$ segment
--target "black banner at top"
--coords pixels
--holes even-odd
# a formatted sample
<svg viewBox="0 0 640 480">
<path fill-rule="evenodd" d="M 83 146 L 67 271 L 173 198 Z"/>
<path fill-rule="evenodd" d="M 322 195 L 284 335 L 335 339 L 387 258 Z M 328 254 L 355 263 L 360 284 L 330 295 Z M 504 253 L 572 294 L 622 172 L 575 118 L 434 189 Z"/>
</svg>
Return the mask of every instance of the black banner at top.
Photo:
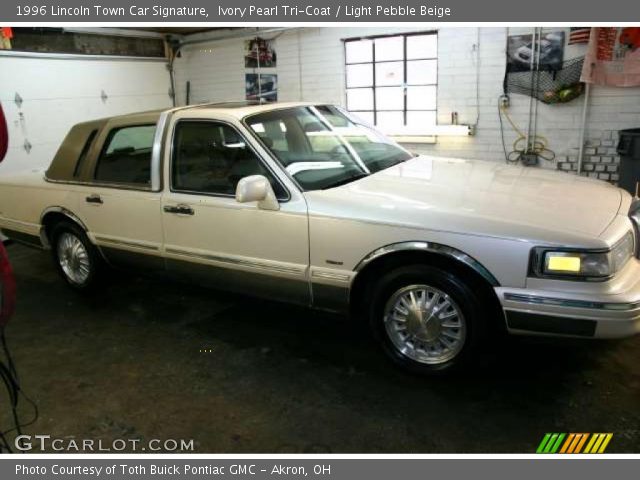
<svg viewBox="0 0 640 480">
<path fill-rule="evenodd" d="M 78 22 L 94 22 L 120 24 L 127 22 L 212 22 L 284 23 L 353 22 L 528 22 L 640 22 L 640 3 L 627 0 L 609 0 L 605 2 L 586 0 L 580 2 L 551 0 L 520 1 L 512 0 L 304 0 L 37 0 L 3 0 L 0 4 L 0 24 L 12 24 L 18 22 L 40 23 L 49 22 L 65 23 Z"/>
</svg>

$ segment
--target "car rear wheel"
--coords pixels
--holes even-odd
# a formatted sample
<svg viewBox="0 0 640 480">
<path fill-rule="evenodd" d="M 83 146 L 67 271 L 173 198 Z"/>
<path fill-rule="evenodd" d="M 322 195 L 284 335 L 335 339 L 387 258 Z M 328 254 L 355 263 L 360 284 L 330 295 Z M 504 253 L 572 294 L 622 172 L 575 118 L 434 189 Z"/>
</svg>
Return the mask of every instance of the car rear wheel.
<svg viewBox="0 0 640 480">
<path fill-rule="evenodd" d="M 477 350 L 479 336 L 484 330 L 481 324 L 481 305 L 473 291 L 458 277 L 441 269 L 424 265 L 400 267 L 384 275 L 374 287 L 370 313 L 370 322 L 375 336 L 385 352 L 395 363 L 408 370 L 422 374 L 443 373 L 466 366 Z"/>
<path fill-rule="evenodd" d="M 78 290 L 83 291 L 89 290 L 96 284 L 102 263 L 99 254 L 82 229 L 73 224 L 64 222 L 56 225 L 52 232 L 52 250 L 55 263 L 59 272 L 69 285 Z"/>
</svg>

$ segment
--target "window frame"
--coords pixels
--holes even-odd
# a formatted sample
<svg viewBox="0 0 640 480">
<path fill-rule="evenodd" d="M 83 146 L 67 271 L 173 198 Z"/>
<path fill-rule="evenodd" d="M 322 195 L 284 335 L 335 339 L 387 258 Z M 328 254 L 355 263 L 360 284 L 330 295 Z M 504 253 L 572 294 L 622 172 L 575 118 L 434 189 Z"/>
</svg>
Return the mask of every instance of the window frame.
<svg viewBox="0 0 640 480">
<path fill-rule="evenodd" d="M 285 203 L 291 200 L 291 194 L 289 190 L 250 142 L 245 134 L 237 126 L 230 122 L 224 120 L 209 118 L 192 118 L 186 117 L 176 120 L 172 125 L 169 157 L 168 176 L 169 191 L 172 193 L 195 195 L 218 198 L 235 198 L 235 194 L 228 194 L 177 189 L 174 186 L 173 168 L 176 156 L 176 144 L 177 138 L 176 134 L 178 126 L 182 123 L 193 123 L 195 122 L 220 124 L 234 129 L 254 155 L 256 159 L 269 173 L 281 187 L 287 196 L 282 198 L 278 198 L 276 193 L 276 198 L 279 203 Z"/>
<path fill-rule="evenodd" d="M 373 127 L 386 134 L 386 127 L 376 124 L 378 114 L 382 112 L 401 112 L 403 116 L 403 124 L 397 129 L 409 128 L 407 122 L 408 112 L 433 112 L 435 116 L 435 125 L 437 125 L 439 85 L 438 81 L 439 59 L 437 48 L 435 57 L 407 58 L 407 38 L 415 36 L 435 35 L 438 46 L 438 30 L 429 30 L 427 31 L 386 34 L 349 38 L 343 39 L 344 66 L 345 110 L 357 116 L 360 113 L 373 113 Z M 436 74 L 435 83 L 407 84 L 408 62 L 435 60 L 436 64 Z M 408 97 L 407 91 L 409 87 L 430 87 L 435 87 L 435 104 L 434 109 L 412 110 L 407 107 Z M 403 42 L 403 54 L 401 60 L 386 60 L 376 61 L 376 52 L 375 39 L 401 37 Z M 376 65 L 381 64 L 402 62 L 403 78 L 401 85 L 397 86 L 376 85 Z M 403 89 L 403 110 L 378 110 L 376 96 L 376 90 L 391 87 L 399 87 Z M 365 87 L 348 87 L 347 68 L 352 65 L 372 65 L 372 85 Z M 364 40 L 372 40 L 372 61 L 347 63 L 347 43 Z M 373 96 L 373 110 L 350 110 L 348 103 L 348 90 L 371 89 Z"/>
<path fill-rule="evenodd" d="M 152 141 L 149 163 L 150 167 L 150 173 L 149 184 L 122 182 L 115 182 L 96 179 L 96 177 L 101 159 L 106 152 L 116 132 L 124 129 L 136 127 L 150 127 L 159 128 L 157 123 L 142 122 L 123 125 L 114 126 L 108 130 L 102 144 L 100 150 L 93 163 L 91 175 L 88 182 L 90 185 L 130 190 L 149 191 L 153 191 L 152 179 L 153 177 L 153 156 L 155 145 Z"/>
</svg>

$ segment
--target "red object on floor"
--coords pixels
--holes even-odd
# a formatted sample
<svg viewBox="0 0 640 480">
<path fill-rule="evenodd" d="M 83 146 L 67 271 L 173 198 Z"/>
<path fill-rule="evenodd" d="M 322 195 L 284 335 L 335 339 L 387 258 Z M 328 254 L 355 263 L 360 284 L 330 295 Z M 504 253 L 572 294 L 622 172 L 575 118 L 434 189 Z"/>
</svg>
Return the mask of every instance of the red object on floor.
<svg viewBox="0 0 640 480">
<path fill-rule="evenodd" d="M 0 292 L 1 297 L 0 310 L 0 328 L 7 324 L 15 309 L 16 297 L 16 285 L 12 270 L 4 245 L 0 241 L 0 283 L 1 287 Z"/>
<path fill-rule="evenodd" d="M 8 129 L 5 116 L 1 104 L 0 105 L 0 163 L 6 155 L 8 147 Z"/>
</svg>

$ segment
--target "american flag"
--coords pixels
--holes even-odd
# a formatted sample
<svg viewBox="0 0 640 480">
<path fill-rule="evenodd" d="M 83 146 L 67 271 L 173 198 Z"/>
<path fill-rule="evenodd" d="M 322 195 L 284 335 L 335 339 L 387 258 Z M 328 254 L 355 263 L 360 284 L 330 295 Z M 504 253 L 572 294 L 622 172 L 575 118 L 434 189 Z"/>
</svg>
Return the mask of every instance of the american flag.
<svg viewBox="0 0 640 480">
<path fill-rule="evenodd" d="M 569 45 L 576 44 L 580 44 L 587 43 L 589 42 L 591 27 L 570 27 L 570 34 L 568 43 Z"/>
</svg>

